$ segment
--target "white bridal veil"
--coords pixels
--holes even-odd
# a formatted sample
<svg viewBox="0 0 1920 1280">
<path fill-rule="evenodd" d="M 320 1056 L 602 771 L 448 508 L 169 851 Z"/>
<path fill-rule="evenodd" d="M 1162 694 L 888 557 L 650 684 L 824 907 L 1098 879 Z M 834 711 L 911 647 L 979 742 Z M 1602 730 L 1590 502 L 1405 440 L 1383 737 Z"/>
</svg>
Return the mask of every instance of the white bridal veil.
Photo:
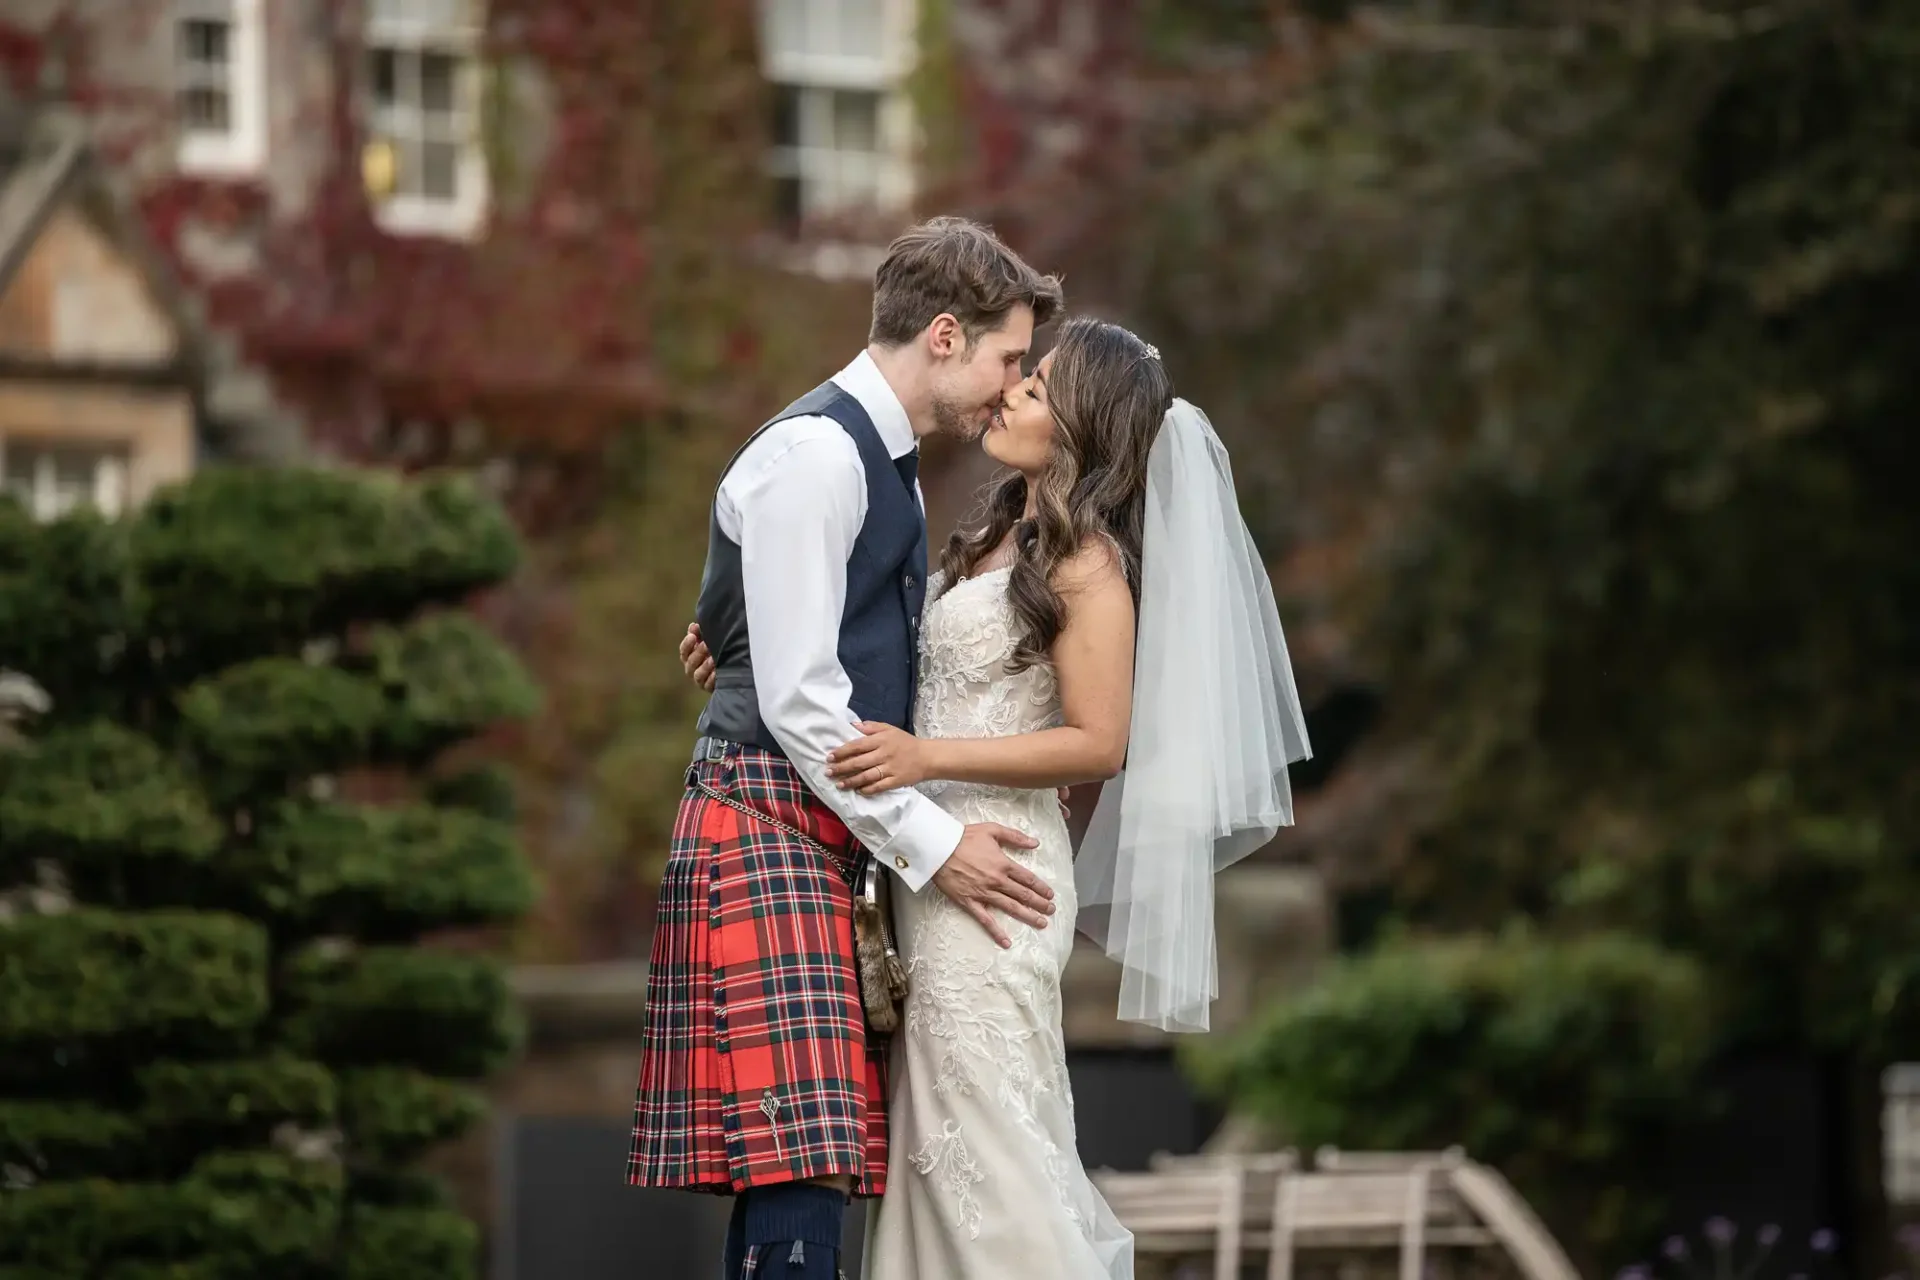
<svg viewBox="0 0 1920 1280">
<path fill-rule="evenodd" d="M 1310 756 L 1301 708 L 1268 575 L 1239 511 L 1227 452 L 1203 412 L 1185 400 L 1175 400 L 1149 456 L 1132 717 L 1126 768 L 1106 784 L 1075 862 L 1080 928 L 1123 966 L 1119 1017 L 1170 1031 L 1205 1031 L 1217 989 L 1213 874 L 1266 843 L 1293 815 L 1286 765 Z"/>
</svg>

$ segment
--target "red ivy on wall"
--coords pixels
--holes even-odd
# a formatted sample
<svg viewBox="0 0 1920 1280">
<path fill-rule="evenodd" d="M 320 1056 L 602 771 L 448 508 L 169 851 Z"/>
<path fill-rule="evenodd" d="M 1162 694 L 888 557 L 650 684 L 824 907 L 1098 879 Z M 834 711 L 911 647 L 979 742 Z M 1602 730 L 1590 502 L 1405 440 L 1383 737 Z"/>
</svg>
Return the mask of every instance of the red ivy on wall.
<svg viewBox="0 0 1920 1280">
<path fill-rule="evenodd" d="M 702 178 L 664 169 L 661 127 L 669 95 L 701 92 L 671 65 L 690 28 L 672 0 L 612 5 L 592 0 L 492 0 L 483 51 L 490 68 L 534 69 L 545 128 L 534 154 L 510 155 L 513 182 L 497 185 L 484 237 L 470 241 L 390 234 L 381 227 L 361 182 L 362 135 L 354 103 L 362 52 L 351 6 L 325 5 L 300 22 L 302 39 L 321 40 L 330 83 L 320 96 L 297 104 L 297 130 L 326 140 L 315 184 L 297 209 L 276 206 L 265 180 L 196 177 L 150 161 L 170 140 L 172 104 L 167 93 L 104 79 L 95 52 L 107 42 L 166 40 L 167 6 L 132 2 L 83 23 L 71 7 L 36 29 L 0 22 L 0 69 L 17 95 L 53 97 L 94 117 L 101 156 L 133 176 L 137 205 L 154 240 L 206 303 L 209 321 L 234 335 L 308 421 L 314 443 L 349 457 L 383 457 L 394 451 L 393 423 L 412 421 L 453 449 L 453 423 L 484 420 L 490 443 L 563 457 L 598 453 L 608 432 L 671 401 L 672 390 L 653 358 L 652 328 L 661 300 L 651 273 L 668 184 Z M 195 232 L 241 239 L 251 246 L 255 265 L 242 274 L 211 276 L 197 269 L 186 240 Z M 736 146 L 758 150 L 758 108 L 743 103 L 744 86 L 723 80 L 711 86 L 720 112 L 747 113 Z M 706 24 L 752 23 L 751 5 L 724 2 L 700 7 Z M 750 360 L 759 345 L 750 332 L 724 343 L 732 358 Z M 518 121 L 489 120 L 489 136 L 515 136 Z M 749 43 L 745 72 L 758 90 Z"/>
</svg>

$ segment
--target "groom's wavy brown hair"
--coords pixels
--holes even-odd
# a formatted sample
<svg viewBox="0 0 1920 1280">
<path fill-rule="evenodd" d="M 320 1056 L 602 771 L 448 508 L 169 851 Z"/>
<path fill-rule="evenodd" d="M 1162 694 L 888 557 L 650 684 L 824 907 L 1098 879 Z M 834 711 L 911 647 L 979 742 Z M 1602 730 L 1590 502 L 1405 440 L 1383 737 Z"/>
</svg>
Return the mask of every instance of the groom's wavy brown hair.
<svg viewBox="0 0 1920 1280">
<path fill-rule="evenodd" d="M 985 226 L 958 216 L 941 216 L 911 227 L 893 242 L 875 275 L 870 343 L 897 348 L 913 340 L 941 314 L 951 314 L 959 323 L 969 348 L 984 333 L 998 329 L 1017 305 L 1025 304 L 1032 310 L 1035 328 L 1047 323 L 1062 306 L 1063 294 L 1059 279 L 1036 271 Z"/>
<path fill-rule="evenodd" d="M 1052 454 L 1036 485 L 1034 519 L 1025 519 L 1028 480 L 1017 472 L 988 483 L 979 507 L 952 535 L 941 558 L 948 583 L 967 576 L 1013 532 L 1016 549 L 1008 593 L 1022 631 L 1012 664 L 1017 671 L 1045 661 L 1066 620 L 1066 607 L 1054 580 L 1059 566 L 1091 541 L 1108 538 L 1116 548 L 1137 608 L 1149 453 L 1175 396 L 1172 381 L 1159 357 L 1125 327 L 1081 316 L 1065 323 L 1053 348 L 1053 363 L 1046 379 L 1047 401 L 1057 424 Z"/>
</svg>

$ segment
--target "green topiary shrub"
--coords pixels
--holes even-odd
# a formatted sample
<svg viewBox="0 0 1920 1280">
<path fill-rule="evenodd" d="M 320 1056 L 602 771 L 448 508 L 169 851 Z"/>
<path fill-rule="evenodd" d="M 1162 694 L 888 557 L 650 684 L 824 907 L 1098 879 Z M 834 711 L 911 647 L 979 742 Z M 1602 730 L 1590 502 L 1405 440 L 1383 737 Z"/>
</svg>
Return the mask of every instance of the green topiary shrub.
<svg viewBox="0 0 1920 1280">
<path fill-rule="evenodd" d="M 0 666 L 34 679 L 49 697 L 0 759 L 0 1280 L 319 1280 L 474 1276 L 478 1238 L 436 1183 L 408 1166 L 429 1147 L 463 1133 L 484 1111 L 473 1082 L 508 1059 L 520 1041 L 520 1022 L 499 964 L 423 944 L 437 930 L 509 922 L 530 908 L 536 887 L 514 837 L 510 785 L 494 770 L 443 770 L 441 756 L 501 720 L 531 711 L 536 693 L 510 652 L 455 606 L 513 569 L 517 547 L 502 512 L 464 484 L 328 471 L 218 471 L 161 494 L 131 521 L 111 525 L 85 513 L 41 526 L 0 500 Z M 346 776 L 370 769 L 412 783 L 412 798 L 381 806 L 355 802 Z"/>
<path fill-rule="evenodd" d="M 1192 1062 L 1199 1080 L 1273 1123 L 1302 1148 L 1328 1144 L 1359 1149 L 1420 1150 L 1459 1145 L 1503 1171 L 1570 1243 L 1589 1242 L 1598 1253 L 1635 1244 L 1660 1207 L 1636 1173 L 1659 1163 L 1672 1136 L 1671 1119 L 1699 1089 L 1699 1075 L 1712 1041 L 1703 981 L 1691 962 L 1632 937 L 1605 934 L 1562 941 L 1517 930 L 1505 936 L 1395 942 L 1343 965 L 1225 1046 L 1202 1049 Z"/>
</svg>

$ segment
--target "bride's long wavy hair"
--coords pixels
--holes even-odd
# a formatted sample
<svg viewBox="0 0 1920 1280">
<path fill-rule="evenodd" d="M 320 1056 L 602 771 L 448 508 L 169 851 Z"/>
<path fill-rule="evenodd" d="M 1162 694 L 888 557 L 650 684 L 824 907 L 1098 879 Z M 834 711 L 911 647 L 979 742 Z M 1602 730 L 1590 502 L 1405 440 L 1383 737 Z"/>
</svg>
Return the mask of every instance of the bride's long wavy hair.
<svg viewBox="0 0 1920 1280">
<path fill-rule="evenodd" d="M 1090 541 L 1105 536 L 1116 546 L 1137 608 L 1148 456 L 1174 397 L 1173 384 L 1157 353 L 1124 327 L 1085 317 L 1069 320 L 1058 335 L 1046 384 L 1047 401 L 1057 424 L 1052 453 L 1035 486 L 1034 517 L 1026 520 L 1028 481 L 1019 472 L 996 478 L 983 489 L 981 503 L 951 536 L 940 560 L 949 584 L 965 578 L 1013 532 L 1016 552 L 1008 593 L 1021 631 L 1013 662 L 1016 671 L 1045 661 L 1065 621 L 1065 606 L 1053 579 L 1060 565 Z"/>
</svg>

